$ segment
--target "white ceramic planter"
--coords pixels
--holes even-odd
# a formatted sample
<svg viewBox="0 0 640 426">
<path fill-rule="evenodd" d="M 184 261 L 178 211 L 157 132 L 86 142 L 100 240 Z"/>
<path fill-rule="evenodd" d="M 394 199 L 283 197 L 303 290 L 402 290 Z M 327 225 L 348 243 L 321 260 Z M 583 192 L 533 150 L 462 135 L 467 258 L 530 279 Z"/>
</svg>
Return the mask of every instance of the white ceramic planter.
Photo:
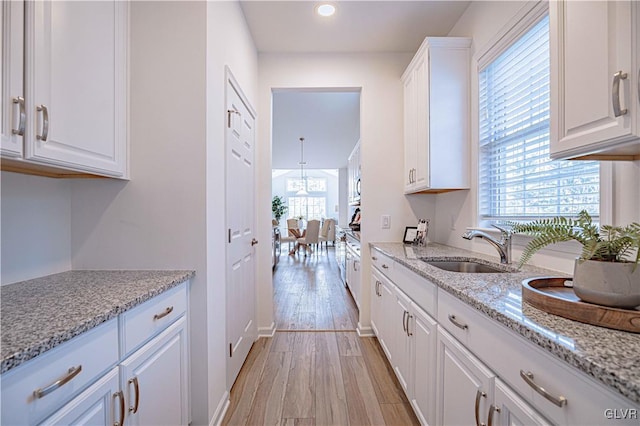
<svg viewBox="0 0 640 426">
<path fill-rule="evenodd" d="M 632 308 L 640 305 L 640 264 L 634 269 L 635 264 L 630 262 L 608 262 L 588 260 L 584 261 L 575 260 L 573 281 L 574 291 L 579 298 L 586 302 L 607 306 L 621 308 Z"/>
</svg>

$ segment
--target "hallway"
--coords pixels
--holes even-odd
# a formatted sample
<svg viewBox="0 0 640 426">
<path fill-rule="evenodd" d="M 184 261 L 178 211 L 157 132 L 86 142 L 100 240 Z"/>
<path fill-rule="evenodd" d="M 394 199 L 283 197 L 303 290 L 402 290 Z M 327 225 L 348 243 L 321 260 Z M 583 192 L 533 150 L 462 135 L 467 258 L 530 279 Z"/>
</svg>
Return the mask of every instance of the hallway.
<svg viewBox="0 0 640 426">
<path fill-rule="evenodd" d="M 308 256 L 288 256 L 284 250 L 274 274 L 274 301 L 277 332 L 273 338 L 262 338 L 255 342 L 231 392 L 231 404 L 223 421 L 224 425 L 254 425 L 275 424 L 298 425 L 404 425 L 419 424 L 376 338 L 359 338 L 356 332 L 358 314 L 353 300 L 341 280 L 333 249 Z"/>
</svg>

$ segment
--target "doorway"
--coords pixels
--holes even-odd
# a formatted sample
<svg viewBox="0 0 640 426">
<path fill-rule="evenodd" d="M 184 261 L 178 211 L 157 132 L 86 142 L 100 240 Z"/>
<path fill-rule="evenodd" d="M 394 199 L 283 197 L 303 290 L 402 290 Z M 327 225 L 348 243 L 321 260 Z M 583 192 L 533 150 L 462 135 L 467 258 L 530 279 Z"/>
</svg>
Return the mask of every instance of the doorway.
<svg viewBox="0 0 640 426">
<path fill-rule="evenodd" d="M 348 159 L 360 137 L 360 89 L 317 89 L 306 88 L 302 89 L 272 89 L 272 195 L 281 197 L 287 210 L 277 226 L 281 235 L 288 235 L 286 219 L 321 220 L 333 219 L 338 229 L 347 227 L 353 210 L 348 201 Z M 341 262 L 336 260 L 336 246 L 340 247 L 338 231 L 334 244 L 309 256 L 298 255 L 289 256 L 289 247 L 286 243 L 280 252 L 279 262 L 275 264 L 272 287 L 276 330 L 310 329 L 335 330 L 357 329 L 358 312 L 340 274 Z"/>
</svg>

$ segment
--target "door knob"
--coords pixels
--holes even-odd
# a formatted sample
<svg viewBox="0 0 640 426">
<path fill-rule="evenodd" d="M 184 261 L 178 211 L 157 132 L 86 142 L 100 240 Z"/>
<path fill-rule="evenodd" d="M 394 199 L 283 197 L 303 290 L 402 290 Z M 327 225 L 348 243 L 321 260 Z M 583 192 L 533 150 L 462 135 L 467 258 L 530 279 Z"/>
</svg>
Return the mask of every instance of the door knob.
<svg viewBox="0 0 640 426">
<path fill-rule="evenodd" d="M 253 246 L 257 244 L 258 244 L 258 239 L 257 241 L 254 237 L 251 242 L 252 247 Z"/>
</svg>

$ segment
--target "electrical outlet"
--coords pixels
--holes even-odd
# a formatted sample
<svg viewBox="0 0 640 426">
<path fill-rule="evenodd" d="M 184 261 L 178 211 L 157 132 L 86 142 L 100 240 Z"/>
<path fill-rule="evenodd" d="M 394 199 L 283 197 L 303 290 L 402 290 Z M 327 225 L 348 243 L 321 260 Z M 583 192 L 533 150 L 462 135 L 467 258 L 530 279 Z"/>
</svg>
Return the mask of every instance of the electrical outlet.
<svg viewBox="0 0 640 426">
<path fill-rule="evenodd" d="M 381 218 L 381 228 L 384 229 L 390 229 L 390 215 L 382 215 Z"/>
</svg>

